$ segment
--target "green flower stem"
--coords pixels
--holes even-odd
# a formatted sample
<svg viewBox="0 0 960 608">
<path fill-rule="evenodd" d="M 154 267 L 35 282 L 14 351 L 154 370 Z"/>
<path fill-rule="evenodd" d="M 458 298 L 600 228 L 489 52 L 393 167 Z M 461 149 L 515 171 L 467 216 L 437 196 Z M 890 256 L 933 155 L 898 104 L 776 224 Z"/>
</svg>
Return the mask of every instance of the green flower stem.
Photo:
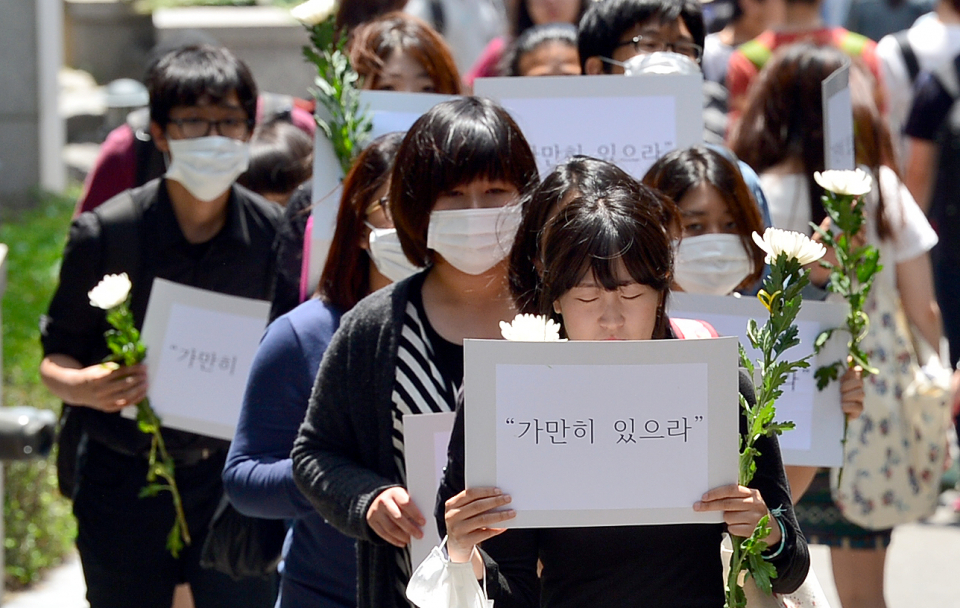
<svg viewBox="0 0 960 608">
<path fill-rule="evenodd" d="M 167 451 L 161 431 L 161 420 L 150 404 L 148 397 L 136 404 L 138 426 L 141 431 L 151 435 L 151 445 L 148 462 L 147 485 L 140 491 L 140 497 L 153 497 L 164 491 L 171 492 L 176 518 L 167 539 L 167 547 L 173 557 L 177 557 L 184 546 L 191 544 L 191 540 L 181 497 L 175 479 L 175 463 Z M 114 329 L 105 332 L 107 344 L 112 353 L 108 360 L 124 365 L 134 365 L 143 361 L 146 355 L 146 349 L 134 324 L 134 320 L 128 301 L 107 311 L 107 321 Z M 157 483 L 157 478 L 162 479 L 166 484 Z"/>
<path fill-rule="evenodd" d="M 838 264 L 822 261 L 820 265 L 831 270 L 829 290 L 840 295 L 847 301 L 849 308 L 843 328 L 849 335 L 848 354 L 845 361 L 837 361 L 819 368 L 815 372 L 818 389 L 823 390 L 830 382 L 839 379 L 842 369 L 852 369 L 859 365 L 865 374 L 875 374 L 879 371 L 870 365 L 868 354 L 861 349 L 860 345 L 869 328 L 869 319 L 863 309 L 875 277 L 882 269 L 879 250 L 871 245 L 856 247 L 854 237 L 862 231 L 865 219 L 865 200 L 863 196 L 842 195 L 827 191 L 822 198 L 822 203 L 837 234 L 812 224 L 826 246 L 834 248 Z M 835 330 L 829 330 L 822 333 L 815 342 L 815 351 L 819 352 Z M 849 416 L 845 413 L 842 443 L 845 452 L 849 420 Z M 844 470 L 841 466 L 838 475 L 838 484 L 842 479 Z"/>
<path fill-rule="evenodd" d="M 802 302 L 801 290 L 809 283 L 809 271 L 804 270 L 796 259 L 781 254 L 771 265 L 771 271 L 757 297 L 768 311 L 769 317 L 761 328 L 754 319 L 748 323 L 747 334 L 751 345 L 762 354 L 757 367 L 749 360 L 744 349 L 740 350 L 741 365 L 754 377 L 756 371 L 760 371 L 760 382 L 756 389 L 756 404 L 751 407 L 741 395 L 741 404 L 747 419 L 747 435 L 741 439 L 738 482 L 745 486 L 751 482 L 756 471 L 756 457 L 761 455 L 755 444 L 761 437 L 778 435 L 794 427 L 793 422 L 776 422 L 776 401 L 782 394 L 782 387 L 789 375 L 809 366 L 808 357 L 796 361 L 780 360 L 785 352 L 800 343 L 795 321 Z M 772 591 L 772 581 L 777 575 L 775 567 L 763 559 L 762 552 L 768 547 L 764 539 L 770 534 L 770 519 L 766 516 L 759 521 L 750 538 L 732 536 L 733 549 L 726 591 L 726 608 L 743 608 L 746 604 L 746 597 L 739 583 L 740 572 L 746 571 L 755 581 L 759 589 L 769 595 Z"/>
<path fill-rule="evenodd" d="M 179 532 L 168 537 L 168 548 L 176 558 L 183 546 L 192 544 L 180 494 L 176 482 L 174 472 L 174 461 L 167 451 L 161 431 L 161 422 L 155 411 L 150 404 L 148 397 L 137 404 L 138 414 L 138 423 L 142 429 L 147 426 L 152 437 L 151 448 L 149 459 L 148 484 L 141 493 L 141 497 L 155 495 L 161 491 L 167 491 L 171 493 L 176 515 L 176 521 L 173 532 Z M 166 481 L 166 485 L 160 485 L 155 482 L 157 476 Z M 160 459 L 159 465 L 157 461 L 158 452 Z"/>
</svg>

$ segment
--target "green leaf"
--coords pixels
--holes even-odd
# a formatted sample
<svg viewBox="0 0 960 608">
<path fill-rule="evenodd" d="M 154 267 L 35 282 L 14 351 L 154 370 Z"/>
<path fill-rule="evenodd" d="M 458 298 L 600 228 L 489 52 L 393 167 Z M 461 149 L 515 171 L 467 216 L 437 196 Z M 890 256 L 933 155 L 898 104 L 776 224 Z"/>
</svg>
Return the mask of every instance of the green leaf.
<svg viewBox="0 0 960 608">
<path fill-rule="evenodd" d="M 179 521 L 175 520 L 170 532 L 167 537 L 166 547 L 174 558 L 178 558 L 180 552 L 184 546 Z"/>
</svg>

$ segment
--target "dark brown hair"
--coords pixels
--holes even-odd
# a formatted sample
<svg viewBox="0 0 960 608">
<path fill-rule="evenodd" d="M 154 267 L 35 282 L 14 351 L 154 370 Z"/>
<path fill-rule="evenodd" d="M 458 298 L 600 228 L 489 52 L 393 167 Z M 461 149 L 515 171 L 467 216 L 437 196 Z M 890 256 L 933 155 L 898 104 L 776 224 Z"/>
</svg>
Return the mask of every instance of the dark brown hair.
<svg viewBox="0 0 960 608">
<path fill-rule="evenodd" d="M 665 311 L 666 300 L 673 277 L 672 227 L 679 221 L 675 205 L 661 193 L 632 179 L 627 182 L 618 182 L 600 191 L 582 192 L 565 205 L 547 225 L 541 250 L 542 284 L 538 313 L 550 315 L 562 324 L 562 318 L 553 311 L 553 302 L 581 282 L 586 273 L 590 273 L 604 289 L 613 290 L 620 286 L 617 276 L 618 264 L 622 264 L 633 279 L 658 291 L 661 295 L 652 339 L 662 339 L 672 336 Z M 664 213 L 673 218 L 664 222 Z"/>
<path fill-rule="evenodd" d="M 737 288 L 753 285 L 760 277 L 764 268 L 764 252 L 755 245 L 752 238 L 753 232 L 764 233 L 764 224 L 759 208 L 736 165 L 718 152 L 702 145 L 670 152 L 659 159 L 648 171 L 643 179 L 643 183 L 660 191 L 678 204 L 689 191 L 705 184 L 712 186 L 724 202 L 736 225 L 744 249 L 752 259 L 754 270 Z"/>
<path fill-rule="evenodd" d="M 350 61 L 367 88 L 375 88 L 377 80 L 385 64 L 394 52 L 401 52 L 409 55 L 423 66 L 434 84 L 434 92 L 445 94 L 460 94 L 460 77 L 449 48 L 440 35 L 425 22 L 411 15 L 400 12 L 393 12 L 359 26 L 354 30 L 350 45 Z"/>
<path fill-rule="evenodd" d="M 348 34 L 360 25 L 387 13 L 402 10 L 406 4 L 408 0 L 341 0 L 336 14 L 336 28 Z"/>
<path fill-rule="evenodd" d="M 540 247 L 545 227 L 562 206 L 584 191 L 595 196 L 609 188 L 628 184 L 634 180 L 631 176 L 612 163 L 584 156 L 575 156 L 565 162 L 558 164 L 530 194 L 524 202 L 524 212 L 510 256 L 509 280 L 511 292 L 520 313 L 539 314 L 541 280 Z"/>
<path fill-rule="evenodd" d="M 538 183 L 538 175 L 535 158 L 517 124 L 503 108 L 489 100 L 473 96 L 440 103 L 418 119 L 406 134 L 398 151 L 390 184 L 389 205 L 403 250 L 409 260 L 417 266 L 426 266 L 432 261 L 426 245 L 430 213 L 441 194 L 459 186 L 481 179 L 506 182 L 513 185 L 523 197 Z"/>
<path fill-rule="evenodd" d="M 374 201 L 370 198 L 389 178 L 395 155 L 402 139 L 402 133 L 389 133 L 374 140 L 360 153 L 343 182 L 343 189 L 333 238 L 318 285 L 318 290 L 322 299 L 344 313 L 369 293 L 369 259 L 365 251 L 359 245 L 365 229 L 366 211 Z"/>
<path fill-rule="evenodd" d="M 792 158 L 800 161 L 808 185 L 810 216 L 813 223 L 820 224 L 826 216 L 821 200 L 824 191 L 814 180 L 813 173 L 825 169 L 821 82 L 842 66 L 851 64 L 851 97 L 856 93 L 854 130 L 857 161 L 866 164 L 878 175 L 879 166 L 886 163 L 881 141 L 885 128 L 881 125 L 872 125 L 864 113 L 864 107 L 874 103 L 871 93 L 860 86 L 853 86 L 859 64 L 837 48 L 830 46 L 818 46 L 811 43 L 797 43 L 778 50 L 760 73 L 749 95 L 742 118 L 733 131 L 731 147 L 735 154 L 759 173 Z M 878 211 L 878 235 L 887 236 L 888 226 L 883 218 L 882 196 Z M 864 136 L 869 133 L 880 139 L 866 145 L 872 150 L 864 150 Z M 893 146 L 888 143 L 891 157 Z"/>
</svg>

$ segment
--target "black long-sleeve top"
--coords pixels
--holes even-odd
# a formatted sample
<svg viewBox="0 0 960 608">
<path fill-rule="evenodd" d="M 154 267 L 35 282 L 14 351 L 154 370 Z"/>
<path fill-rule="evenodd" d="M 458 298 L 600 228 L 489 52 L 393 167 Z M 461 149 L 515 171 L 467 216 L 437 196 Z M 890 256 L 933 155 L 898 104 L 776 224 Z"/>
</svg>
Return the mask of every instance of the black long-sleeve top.
<svg viewBox="0 0 960 608">
<path fill-rule="evenodd" d="M 481 544 L 481 554 L 485 563 L 487 593 L 498 608 L 542 606 L 552 608 L 595 606 L 707 607 L 719 608 L 724 602 L 720 547 L 723 524 L 666 525 L 541 529 L 511 529 Z M 770 560 L 779 574 L 773 583 L 774 591 L 785 593 L 794 591 L 805 580 L 809 567 L 809 552 L 795 517 L 777 439 L 763 437 L 755 444 L 761 455 L 757 460 L 757 471 L 749 487 L 758 489 L 771 512 L 777 508 L 784 530 L 782 550 Z M 464 422 L 462 405 L 458 411 L 448 450 L 448 462 L 438 496 L 436 515 L 441 533 L 445 530 L 443 507 L 445 501 L 464 489 Z M 740 392 L 751 405 L 756 401 L 749 375 L 740 370 Z M 741 413 L 740 432 L 746 433 L 746 417 Z M 537 559 L 543 563 L 541 577 L 537 577 Z"/>
</svg>

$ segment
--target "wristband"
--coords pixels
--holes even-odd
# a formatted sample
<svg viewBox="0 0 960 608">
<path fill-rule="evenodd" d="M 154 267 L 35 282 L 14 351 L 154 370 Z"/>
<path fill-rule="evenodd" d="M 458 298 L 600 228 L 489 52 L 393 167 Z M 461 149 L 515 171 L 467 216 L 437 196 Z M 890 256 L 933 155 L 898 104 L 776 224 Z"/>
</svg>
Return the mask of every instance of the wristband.
<svg viewBox="0 0 960 608">
<path fill-rule="evenodd" d="M 784 548 L 786 540 L 785 527 L 779 518 L 771 512 L 771 517 L 776 521 L 779 526 L 781 533 L 781 539 L 778 547 L 776 551 L 770 554 L 760 554 L 763 559 L 768 561 L 774 559 L 780 555 Z"/>
</svg>

